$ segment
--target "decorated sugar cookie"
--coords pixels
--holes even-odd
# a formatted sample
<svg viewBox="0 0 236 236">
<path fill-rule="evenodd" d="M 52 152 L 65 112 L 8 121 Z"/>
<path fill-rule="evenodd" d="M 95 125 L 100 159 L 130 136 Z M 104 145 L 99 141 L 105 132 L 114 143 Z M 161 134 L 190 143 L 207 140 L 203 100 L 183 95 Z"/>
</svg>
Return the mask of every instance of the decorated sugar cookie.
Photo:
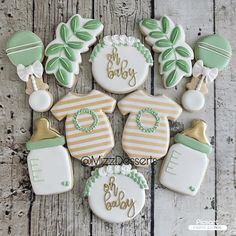
<svg viewBox="0 0 236 236">
<path fill-rule="evenodd" d="M 68 93 L 67 95 L 54 105 L 51 111 L 55 117 L 59 120 L 66 118 L 66 130 L 67 144 L 71 154 L 74 157 L 80 159 L 87 157 L 91 160 L 90 165 L 94 165 L 93 160 L 106 156 L 114 146 L 114 139 L 112 130 L 108 118 L 104 113 L 112 113 L 115 107 L 116 100 L 109 96 L 97 90 L 92 90 L 89 94 L 85 95 L 72 93 Z"/>
<path fill-rule="evenodd" d="M 201 120 L 194 120 L 192 124 L 192 128 L 187 129 L 183 133 L 175 135 L 175 144 L 171 146 L 166 157 L 163 162 L 160 174 L 160 180 L 161 184 L 174 191 L 193 196 L 197 193 L 199 189 L 205 175 L 209 161 L 207 156 L 212 150 L 211 146 L 206 135 L 206 123 Z"/>
<path fill-rule="evenodd" d="M 199 111 L 204 107 L 205 103 L 205 99 L 204 94 L 208 93 L 203 91 L 208 91 L 203 88 L 216 79 L 219 71 L 224 69 L 228 64 L 230 60 L 232 55 L 232 51 L 231 47 L 229 43 L 226 39 L 221 36 L 216 34 L 217 35 L 212 35 L 201 38 L 196 44 L 195 49 L 195 54 L 196 62 L 193 67 L 193 78 L 191 82 L 186 85 L 188 89 L 183 95 L 182 100 L 182 104 L 184 108 L 188 111 Z M 198 81 L 196 83 L 192 81 Z"/>
<path fill-rule="evenodd" d="M 185 41 L 185 33 L 181 25 L 176 26 L 169 17 L 163 16 L 159 21 L 154 19 L 145 19 L 140 22 L 140 29 L 142 33 L 146 36 L 145 39 L 152 47 L 155 52 L 160 53 L 158 60 L 159 60 L 160 66 L 159 71 L 163 78 L 164 87 L 169 88 L 173 87 L 178 84 L 183 77 L 187 77 L 191 76 L 192 72 L 192 68 L 191 61 L 193 58 L 193 52 L 191 48 Z"/>
<path fill-rule="evenodd" d="M 153 96 L 146 94 L 143 90 L 138 90 L 130 94 L 118 102 L 118 106 L 122 114 L 125 115 L 130 114 L 127 120 L 124 128 L 122 140 L 122 144 L 123 148 L 130 158 L 132 158 L 136 160 L 145 158 L 148 159 L 159 159 L 164 156 L 167 152 L 169 144 L 170 133 L 168 120 L 175 120 L 181 115 L 182 109 L 178 104 L 164 95 L 160 96 Z"/>
<path fill-rule="evenodd" d="M 47 47 L 45 53 L 48 58 L 47 60 L 45 69 L 48 74 L 54 74 L 59 84 L 65 87 L 70 88 L 72 87 L 75 81 L 74 76 L 79 73 L 79 65 L 82 61 L 81 57 L 81 53 L 88 51 L 90 46 L 95 43 L 97 36 L 103 31 L 103 26 L 101 22 L 97 20 L 91 19 L 82 18 L 78 13 L 69 19 L 67 23 L 60 23 L 57 28 L 56 33 L 56 39 L 51 42 Z"/>
<path fill-rule="evenodd" d="M 70 156 L 67 149 L 63 146 L 65 143 L 65 138 L 59 134 L 56 130 L 50 127 L 48 120 L 44 118 L 40 118 L 36 124 L 36 129 L 33 134 L 30 140 L 26 143 L 27 148 L 30 152 L 27 159 L 30 178 L 33 189 L 36 195 L 42 195 L 56 194 L 66 192 L 72 189 L 73 185 L 73 176 L 72 167 L 71 163 Z"/>
<path fill-rule="evenodd" d="M 7 55 L 12 63 L 17 67 L 17 74 L 21 80 L 27 83 L 26 94 L 30 95 L 29 100 L 30 107 L 35 111 L 40 112 L 44 112 L 49 110 L 52 105 L 53 101 L 52 95 L 47 91 L 48 85 L 42 81 L 43 67 L 41 63 L 43 59 L 43 50 L 44 46 L 40 38 L 35 34 L 31 32 L 27 31 L 21 31 L 14 33 L 7 43 L 6 51 Z"/>
<path fill-rule="evenodd" d="M 113 36 L 107 36 L 99 43 L 95 47 L 91 55 L 90 60 L 92 63 L 92 72 L 95 79 L 101 87 L 110 92 L 120 94 L 127 93 L 135 90 L 143 84 L 147 77 L 149 69 L 149 67 L 153 65 L 153 61 L 152 56 L 150 52 L 140 41 L 140 40 L 133 37 L 128 37 L 125 35 L 115 35 Z"/>
<path fill-rule="evenodd" d="M 85 196 L 88 197 L 88 202 L 90 207 L 94 214 L 105 221 L 113 223 L 120 223 L 131 220 L 140 213 L 145 203 L 145 191 L 148 187 L 147 183 L 143 175 L 135 170 L 136 169 L 131 169 L 131 165 L 112 165 L 99 168 L 92 172 L 92 176 L 87 180 L 85 187 Z"/>
</svg>

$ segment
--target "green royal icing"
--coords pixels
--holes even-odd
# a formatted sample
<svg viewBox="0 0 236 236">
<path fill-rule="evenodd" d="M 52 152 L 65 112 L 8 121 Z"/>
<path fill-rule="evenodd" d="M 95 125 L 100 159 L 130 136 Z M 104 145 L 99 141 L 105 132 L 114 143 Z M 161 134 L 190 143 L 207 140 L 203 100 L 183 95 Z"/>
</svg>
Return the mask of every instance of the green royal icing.
<svg viewBox="0 0 236 236">
<path fill-rule="evenodd" d="M 145 108 L 141 110 L 140 110 L 136 116 L 136 121 L 138 128 L 142 131 L 146 133 L 154 133 L 159 126 L 160 122 L 160 118 L 159 113 L 155 111 L 151 108 Z M 142 115 L 145 113 L 147 113 L 153 115 L 155 119 L 155 123 L 154 123 L 153 127 L 149 128 L 145 128 L 141 122 Z"/>
<path fill-rule="evenodd" d="M 59 25 L 57 30 L 59 33 L 54 41 L 56 42 L 51 44 L 46 48 L 45 53 L 48 57 L 45 68 L 47 73 L 54 74 L 57 80 L 60 84 L 64 86 L 68 86 L 69 82 L 72 73 L 76 73 L 78 69 L 78 63 L 80 63 L 80 57 L 77 55 L 86 51 L 88 47 L 95 38 L 97 36 L 92 34 L 93 31 L 99 29 L 102 25 L 100 21 L 94 20 L 89 20 L 82 24 L 81 19 L 79 15 L 75 15 L 69 20 L 67 24 L 63 23 Z"/>
<path fill-rule="evenodd" d="M 175 137 L 175 141 L 176 143 L 180 143 L 189 147 L 193 149 L 201 152 L 206 154 L 210 154 L 212 150 L 212 149 L 211 145 L 205 144 L 198 141 L 192 138 L 182 134 L 177 134 Z"/>
<path fill-rule="evenodd" d="M 191 66 L 192 52 L 190 52 L 191 48 L 184 42 L 182 42 L 184 37 L 183 36 L 184 33 L 179 26 L 172 26 L 174 25 L 168 17 L 163 16 L 160 21 L 153 19 L 145 19 L 141 22 L 141 26 L 145 27 L 151 32 L 145 33 L 152 41 L 153 48 L 161 52 L 160 57 L 163 64 L 163 73 L 165 78 L 164 82 L 166 87 L 169 88 L 174 86 L 186 75 L 190 75 L 192 70 Z M 153 44 L 153 40 L 155 41 Z"/>
<path fill-rule="evenodd" d="M 45 139 L 37 141 L 28 141 L 26 144 L 27 150 L 31 150 L 45 148 L 51 147 L 64 145 L 65 143 L 65 138 L 63 137 L 56 137 L 58 138 L 46 139 Z"/>
<path fill-rule="evenodd" d="M 146 180 L 144 176 L 135 169 L 131 169 L 127 175 L 126 173 L 125 176 L 126 176 L 130 178 L 136 183 L 138 184 L 141 189 L 148 189 L 148 185 Z M 84 196 L 90 196 L 91 191 L 93 187 L 97 180 L 98 179 L 103 177 L 105 176 L 100 175 L 99 172 L 99 168 L 98 168 L 93 171 L 91 176 L 90 176 L 86 182 L 84 192 Z M 114 173 L 114 171 L 111 173 L 106 174 L 109 175 L 113 175 L 113 174 L 117 175 L 125 175 L 123 174 L 121 172 L 117 173 Z M 114 168 L 116 167 L 114 166 L 113 166 Z M 102 168 L 104 168 L 103 166 Z"/>
<path fill-rule="evenodd" d="M 136 48 L 145 58 L 146 62 L 150 64 L 151 65 L 153 65 L 153 59 L 150 50 L 145 47 L 137 38 L 134 43 L 133 42 L 132 47 Z M 90 61 L 93 62 L 99 53 L 106 45 L 103 41 L 102 39 L 94 48 L 92 52 L 90 57 Z M 120 42 L 117 44 L 113 43 L 113 46 L 130 46 L 126 43 L 120 43 Z"/>
<path fill-rule="evenodd" d="M 204 66 L 211 68 L 217 68 L 220 70 L 224 69 L 228 64 L 230 60 L 232 55 L 232 51 L 231 47 L 229 43 L 226 39 L 221 36 L 216 34 L 217 35 L 212 35 L 201 38 L 196 44 L 195 49 L 195 56 L 196 60 L 202 60 L 204 64 Z"/>
<path fill-rule="evenodd" d="M 74 115 L 73 120 L 73 122 L 76 128 L 81 131 L 84 132 L 90 132 L 92 131 L 97 127 L 98 123 L 98 116 L 93 110 L 86 108 L 81 108 L 81 109 L 77 111 L 78 112 Z M 82 114 L 87 114 L 91 115 L 92 119 L 93 119 L 93 123 L 88 127 L 81 127 L 78 121 L 78 117 Z"/>
</svg>

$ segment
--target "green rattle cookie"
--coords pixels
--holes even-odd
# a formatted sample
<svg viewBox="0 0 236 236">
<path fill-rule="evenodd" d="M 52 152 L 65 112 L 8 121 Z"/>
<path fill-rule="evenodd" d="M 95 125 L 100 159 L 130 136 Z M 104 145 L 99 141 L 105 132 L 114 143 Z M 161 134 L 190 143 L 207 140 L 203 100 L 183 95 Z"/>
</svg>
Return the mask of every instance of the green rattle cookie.
<svg viewBox="0 0 236 236">
<path fill-rule="evenodd" d="M 218 70 L 223 70 L 228 64 L 231 58 L 232 54 L 232 50 L 230 44 L 226 39 L 221 36 L 217 34 L 216 35 L 212 35 L 201 38 L 196 44 L 195 49 L 195 59 L 198 60 L 202 60 L 205 66 L 209 68 L 218 68 Z"/>
<path fill-rule="evenodd" d="M 12 63 L 16 66 L 22 63 L 25 67 L 26 66 L 32 65 L 35 61 L 42 61 L 43 57 L 43 53 L 44 47 L 42 41 L 37 35 L 32 32 L 28 31 L 19 31 L 12 35 L 12 36 L 7 43 L 6 50 L 7 55 Z"/>
</svg>

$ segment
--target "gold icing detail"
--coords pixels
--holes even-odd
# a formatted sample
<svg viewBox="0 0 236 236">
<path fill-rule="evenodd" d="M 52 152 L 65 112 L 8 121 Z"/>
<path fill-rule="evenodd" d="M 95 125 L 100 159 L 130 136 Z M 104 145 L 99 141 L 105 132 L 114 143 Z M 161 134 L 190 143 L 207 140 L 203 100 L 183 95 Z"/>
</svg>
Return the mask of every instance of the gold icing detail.
<svg viewBox="0 0 236 236">
<path fill-rule="evenodd" d="M 193 120 L 192 125 L 192 127 L 183 131 L 182 134 L 183 134 L 192 138 L 193 138 L 202 143 L 210 144 L 207 136 L 206 133 L 207 124 L 202 120 Z"/>
<path fill-rule="evenodd" d="M 129 81 L 129 83 L 128 83 L 130 87 L 134 87 L 136 84 L 136 77 L 137 71 L 136 73 L 135 69 L 131 68 L 128 67 L 128 60 L 121 60 L 120 55 L 119 57 L 118 49 L 115 47 L 114 47 L 111 54 L 107 54 L 107 61 L 108 59 L 107 66 L 107 74 L 108 78 L 112 80 L 115 77 L 119 77 L 125 80 L 128 79 Z"/>
<path fill-rule="evenodd" d="M 49 88 L 48 84 L 44 83 L 42 78 L 36 78 L 35 80 L 38 90 L 48 90 Z M 32 83 L 32 81 L 30 78 L 26 83 L 27 87 L 26 85 L 26 89 L 25 91 L 27 95 L 31 95 L 34 91 Z"/>
<path fill-rule="evenodd" d="M 110 211 L 114 208 L 116 207 L 122 209 L 120 210 L 124 210 L 128 209 L 127 214 L 128 217 L 131 218 L 135 215 L 135 203 L 134 199 L 125 199 L 125 193 L 124 191 L 120 191 L 115 182 L 115 176 L 111 176 L 107 185 L 105 182 L 104 187 L 104 203 L 107 210 Z M 118 199 L 114 200 L 114 198 L 115 197 Z"/>
<path fill-rule="evenodd" d="M 191 81 L 190 82 L 186 84 L 186 88 L 189 90 L 195 90 L 197 87 L 201 79 L 201 77 L 192 77 Z M 200 90 L 204 95 L 208 93 L 208 89 L 205 81 L 204 80 L 201 86 Z"/>
<path fill-rule="evenodd" d="M 58 137 L 62 137 L 61 136 L 58 131 L 50 127 L 50 125 L 49 121 L 45 118 L 41 118 L 37 120 L 35 126 L 36 127 L 34 132 L 30 140 L 31 141 L 37 141 L 45 139 L 49 139 Z"/>
</svg>

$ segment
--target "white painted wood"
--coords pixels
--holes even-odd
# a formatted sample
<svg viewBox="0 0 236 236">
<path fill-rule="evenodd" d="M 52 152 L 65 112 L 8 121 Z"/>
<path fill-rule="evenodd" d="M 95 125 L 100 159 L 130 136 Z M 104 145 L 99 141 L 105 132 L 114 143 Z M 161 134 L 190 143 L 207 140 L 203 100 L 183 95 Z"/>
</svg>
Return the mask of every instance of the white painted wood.
<svg viewBox="0 0 236 236">
<path fill-rule="evenodd" d="M 16 30 L 32 30 L 42 38 L 45 44 L 49 43 L 54 37 L 56 26 L 62 21 L 67 21 L 71 15 L 78 13 L 85 17 L 94 17 L 101 20 L 105 24 L 104 35 L 115 34 L 125 34 L 135 36 L 143 40 L 138 28 L 138 21 L 144 18 L 150 18 L 153 14 L 157 18 L 165 14 L 183 26 L 186 32 L 187 41 L 192 45 L 202 35 L 212 34 L 214 30 L 226 36 L 230 41 L 234 50 L 236 46 L 235 33 L 235 15 L 236 3 L 232 1 L 210 0 L 189 1 L 153 0 L 119 1 L 91 0 L 55 0 L 35 1 L 3 0 L 0 4 L 0 42 L 2 46 L 0 53 L 0 72 L 2 83 L 0 91 L 0 236 L 13 235 L 73 235 L 149 235 L 168 236 L 175 235 L 188 236 L 193 234 L 187 230 L 188 224 L 194 224 L 197 219 L 208 220 L 213 220 L 217 219 L 220 224 L 226 224 L 230 230 L 226 232 L 195 232 L 193 235 L 209 236 L 218 235 L 236 235 L 236 226 L 235 157 L 235 142 L 236 138 L 235 129 L 236 112 L 235 93 L 235 80 L 234 76 L 236 62 L 234 58 L 228 68 L 220 74 L 214 86 L 210 85 L 206 108 L 198 113 L 191 113 L 184 112 L 179 120 L 171 124 L 171 132 L 172 136 L 190 125 L 191 118 L 204 118 L 208 123 L 208 133 L 215 148 L 210 157 L 210 163 L 205 180 L 199 193 L 196 197 L 186 197 L 170 191 L 162 187 L 158 181 L 158 177 L 161 161 L 155 166 L 147 168 L 138 168 L 148 179 L 150 189 L 147 193 L 146 204 L 141 214 L 133 221 L 129 223 L 112 225 L 101 221 L 89 211 L 87 200 L 82 197 L 85 181 L 90 175 L 91 168 L 82 167 L 79 161 L 73 159 L 75 185 L 72 191 L 64 194 L 44 197 L 36 196 L 32 193 L 27 171 L 26 158 L 27 154 L 24 144 L 30 137 L 34 120 L 43 114 L 31 113 L 28 104 L 28 97 L 24 92 L 24 83 L 18 80 L 15 67 L 11 65 L 4 53 L 4 46 L 8 37 Z M 179 102 L 187 79 L 185 79 L 175 88 L 167 90 L 163 88 L 157 69 L 157 54 L 155 54 L 155 67 L 149 75 L 148 79 L 143 87 L 149 92 L 155 94 L 164 93 Z M 83 62 L 80 67 L 79 79 L 73 90 L 82 93 L 87 93 L 93 88 L 101 89 L 92 79 L 91 66 L 88 61 L 91 50 L 83 55 Z M 121 155 L 128 156 L 122 151 L 121 140 L 125 119 L 116 108 L 115 114 L 109 115 L 115 135 L 116 145 L 110 156 Z M 68 90 L 58 86 L 52 75 L 43 77 L 48 83 L 56 101 L 66 94 Z M 50 118 L 54 127 L 64 133 L 64 122 L 57 122 L 48 111 L 43 116 Z M 124 95 L 112 95 L 115 99 L 120 100 Z"/>
</svg>

